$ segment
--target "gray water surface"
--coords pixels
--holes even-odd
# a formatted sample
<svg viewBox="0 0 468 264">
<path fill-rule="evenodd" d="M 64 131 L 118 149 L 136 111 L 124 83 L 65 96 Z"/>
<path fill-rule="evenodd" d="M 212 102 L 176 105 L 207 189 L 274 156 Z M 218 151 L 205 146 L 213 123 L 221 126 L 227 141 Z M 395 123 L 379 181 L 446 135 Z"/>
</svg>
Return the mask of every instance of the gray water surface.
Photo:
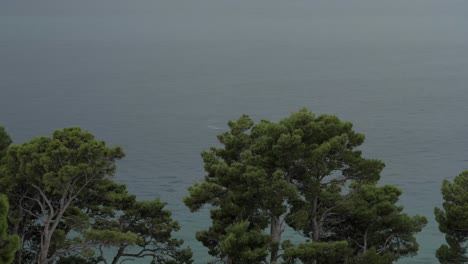
<svg viewBox="0 0 468 264">
<path fill-rule="evenodd" d="M 400 263 L 437 263 L 433 253 L 443 241 L 433 217 L 433 208 L 441 204 L 440 187 L 443 178 L 452 178 L 468 166 L 468 31 L 468 1 L 409 0 L 380 1 L 290 0 L 227 0 L 84 1 L 1 1 L 0 6 L 0 125 L 5 126 L 17 144 L 39 135 L 50 135 L 53 130 L 69 126 L 81 126 L 109 144 L 123 146 L 127 155 L 119 164 L 116 180 L 127 183 L 129 190 L 141 199 L 151 199 L 158 196 L 165 200 L 182 227 L 179 234 L 195 252 L 196 263 L 205 263 L 208 257 L 205 249 L 194 238 L 194 232 L 209 225 L 208 210 L 193 214 L 183 206 L 182 199 L 190 185 L 203 179 L 204 174 L 199 153 L 216 144 L 216 135 L 225 129 L 227 120 L 235 119 L 245 112 L 255 119 L 278 120 L 305 106 L 316 113 L 337 114 L 341 119 L 353 122 L 356 130 L 367 135 L 363 149 L 365 157 L 382 159 L 386 164 L 381 183 L 395 184 L 403 190 L 401 203 L 409 213 L 425 215 L 431 222 L 418 236 L 420 250 L 418 255 Z"/>
</svg>

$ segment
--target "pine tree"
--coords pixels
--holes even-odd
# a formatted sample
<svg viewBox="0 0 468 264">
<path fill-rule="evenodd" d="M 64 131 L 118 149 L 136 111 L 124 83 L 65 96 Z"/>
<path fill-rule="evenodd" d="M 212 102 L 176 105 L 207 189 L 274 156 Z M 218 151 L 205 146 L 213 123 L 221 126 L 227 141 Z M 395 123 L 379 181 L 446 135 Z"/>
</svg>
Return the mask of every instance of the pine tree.
<svg viewBox="0 0 468 264">
<path fill-rule="evenodd" d="M 443 208 L 435 208 L 435 215 L 436 219 L 439 224 L 439 230 L 445 234 L 447 244 L 442 246 L 436 251 L 436 256 L 442 264 L 457 264 L 468 263 L 468 187 L 468 171 L 464 171 L 455 178 L 453 183 L 448 180 L 444 180 L 442 184 Z"/>
</svg>

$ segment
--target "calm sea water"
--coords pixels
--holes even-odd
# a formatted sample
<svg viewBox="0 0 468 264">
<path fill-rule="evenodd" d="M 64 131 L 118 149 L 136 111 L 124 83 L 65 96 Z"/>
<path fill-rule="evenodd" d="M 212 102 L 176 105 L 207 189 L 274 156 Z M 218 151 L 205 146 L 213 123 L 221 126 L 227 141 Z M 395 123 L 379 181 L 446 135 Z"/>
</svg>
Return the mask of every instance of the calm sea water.
<svg viewBox="0 0 468 264">
<path fill-rule="evenodd" d="M 122 145 L 128 155 L 120 164 L 115 180 L 127 183 L 129 190 L 141 199 L 151 199 L 158 196 L 165 200 L 182 227 L 179 235 L 193 248 L 198 263 L 207 262 L 206 250 L 194 238 L 194 232 L 209 225 L 207 210 L 192 214 L 183 206 L 182 199 L 190 185 L 203 179 L 204 174 L 199 152 L 216 144 L 216 135 L 226 128 L 226 122 L 245 113 L 256 119 L 277 120 L 304 106 L 317 113 L 331 113 L 354 123 L 356 130 L 365 134 L 367 139 L 363 147 L 365 157 L 382 159 L 386 164 L 381 183 L 395 184 L 404 191 L 400 201 L 408 213 L 425 215 L 431 222 L 418 236 L 420 250 L 418 255 L 400 263 L 437 263 L 433 253 L 443 240 L 433 219 L 433 208 L 441 204 L 440 187 L 442 179 L 453 177 L 468 167 L 468 14 L 468 2 L 424 0 L 404 1 L 265 0 L 215 1 L 104 1 L 5 1 L 0 4 L 0 125 L 6 127 L 17 144 L 39 135 L 50 135 L 53 130 L 71 126 L 80 126 L 112 145 Z"/>
</svg>

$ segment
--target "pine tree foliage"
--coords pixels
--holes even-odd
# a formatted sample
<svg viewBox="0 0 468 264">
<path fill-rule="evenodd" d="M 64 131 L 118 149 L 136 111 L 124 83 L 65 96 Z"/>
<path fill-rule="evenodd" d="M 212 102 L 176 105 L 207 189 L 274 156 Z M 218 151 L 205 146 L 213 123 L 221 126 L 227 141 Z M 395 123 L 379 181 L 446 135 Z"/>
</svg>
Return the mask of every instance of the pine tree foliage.
<svg viewBox="0 0 468 264">
<path fill-rule="evenodd" d="M 0 127 L 0 161 L 2 158 L 6 153 L 8 148 L 12 142 L 11 138 L 4 128 L 5 127 Z"/>
<path fill-rule="evenodd" d="M 443 245 L 437 250 L 436 255 L 441 264 L 457 264 L 468 263 L 468 171 L 465 171 L 460 174 L 451 182 L 448 180 L 444 180 L 442 186 L 443 208 L 435 208 L 435 213 L 436 219 L 439 224 L 440 231 L 445 234 L 447 244 Z"/>
<path fill-rule="evenodd" d="M 7 217 L 9 209 L 9 206 L 7 198 L 5 195 L 0 194 L 0 264 L 9 264 L 13 262 L 16 251 L 19 249 L 19 237 L 15 235 L 8 235 L 7 231 L 8 229 Z"/>
<path fill-rule="evenodd" d="M 38 137 L 20 145 L 9 146 L 0 166 L 0 191 L 7 195 L 13 208 L 9 211 L 10 231 L 21 236 L 20 248 L 15 256 L 15 263 L 38 263 L 42 264 L 55 263 L 117 263 L 122 261 L 122 257 L 134 259 L 146 257 L 158 263 L 191 263 L 191 249 L 181 249 L 183 241 L 173 238 L 173 232 L 179 229 L 178 223 L 172 220 L 170 212 L 164 208 L 165 204 L 161 200 L 149 201 L 136 201 L 135 196 L 128 193 L 125 185 L 113 182 L 112 177 L 116 169 L 116 161 L 124 157 L 123 150 L 119 147 L 107 147 L 103 141 L 96 140 L 92 134 L 77 128 L 68 128 L 55 131 L 51 137 Z M 104 257 L 103 248 L 116 248 L 117 252 L 112 260 L 108 261 L 109 254 Z M 132 251 L 127 250 L 132 247 Z"/>
<path fill-rule="evenodd" d="M 364 198 L 366 188 L 370 188 L 369 192 L 385 192 L 374 186 L 380 178 L 380 173 L 384 166 L 380 160 L 362 158 L 362 152 L 357 149 L 364 141 L 364 135 L 355 132 L 351 123 L 341 121 L 336 116 L 324 115 L 317 116 L 305 108 L 277 122 L 263 120 L 257 123 L 245 115 L 234 121 L 229 122 L 229 131 L 218 136 L 221 147 L 211 149 L 202 153 L 206 174 L 205 180 L 189 188 L 189 196 L 184 199 L 185 204 L 193 211 L 198 211 L 203 205 L 210 205 L 212 224 L 208 229 L 197 232 L 196 238 L 207 247 L 211 255 L 230 264 L 238 256 L 221 249 L 228 227 L 248 222 L 248 231 L 269 236 L 269 261 L 261 253 L 256 263 L 279 262 L 283 251 L 283 258 L 296 260 L 307 259 L 307 263 L 316 263 L 327 256 L 317 254 L 306 255 L 308 250 L 325 249 L 330 254 L 329 258 L 337 260 L 344 257 L 345 252 L 356 255 L 362 254 L 372 247 L 379 256 L 393 254 L 393 259 L 414 254 L 418 248 L 414 236 L 425 224 L 425 218 L 417 216 L 412 218 L 402 213 L 402 208 L 394 205 L 400 193 L 397 189 L 387 196 L 392 201 L 381 201 L 375 196 L 369 195 Z M 345 202 L 351 197 L 356 206 L 366 202 L 371 204 L 385 203 L 389 210 L 374 210 L 375 220 L 390 210 L 396 215 L 393 220 L 378 224 L 368 231 L 367 245 L 362 246 L 360 238 L 344 234 L 353 229 L 364 232 L 357 220 L 361 215 L 345 217 L 339 210 L 343 210 Z M 295 246 L 281 241 L 281 233 L 285 223 L 311 241 Z M 343 187 L 353 186 L 369 186 L 371 187 L 354 188 L 349 194 L 344 192 Z M 396 250 L 393 246 L 396 240 L 400 240 L 403 246 Z M 340 250 L 346 243 L 346 250 Z M 391 225 L 384 229 L 385 224 Z"/>
</svg>

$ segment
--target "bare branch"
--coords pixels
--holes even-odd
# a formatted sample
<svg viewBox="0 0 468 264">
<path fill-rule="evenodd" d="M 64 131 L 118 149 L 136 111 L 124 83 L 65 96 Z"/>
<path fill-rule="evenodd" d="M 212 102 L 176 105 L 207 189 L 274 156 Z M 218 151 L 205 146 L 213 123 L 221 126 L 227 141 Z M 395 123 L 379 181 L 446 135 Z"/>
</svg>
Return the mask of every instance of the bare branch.
<svg viewBox="0 0 468 264">
<path fill-rule="evenodd" d="M 34 184 L 31 184 L 31 186 L 32 186 L 39 191 L 40 194 L 44 200 L 44 202 L 46 202 L 49 208 L 51 216 L 52 215 L 56 214 L 55 213 L 52 203 L 50 201 L 41 188 L 40 188 Z"/>
</svg>

